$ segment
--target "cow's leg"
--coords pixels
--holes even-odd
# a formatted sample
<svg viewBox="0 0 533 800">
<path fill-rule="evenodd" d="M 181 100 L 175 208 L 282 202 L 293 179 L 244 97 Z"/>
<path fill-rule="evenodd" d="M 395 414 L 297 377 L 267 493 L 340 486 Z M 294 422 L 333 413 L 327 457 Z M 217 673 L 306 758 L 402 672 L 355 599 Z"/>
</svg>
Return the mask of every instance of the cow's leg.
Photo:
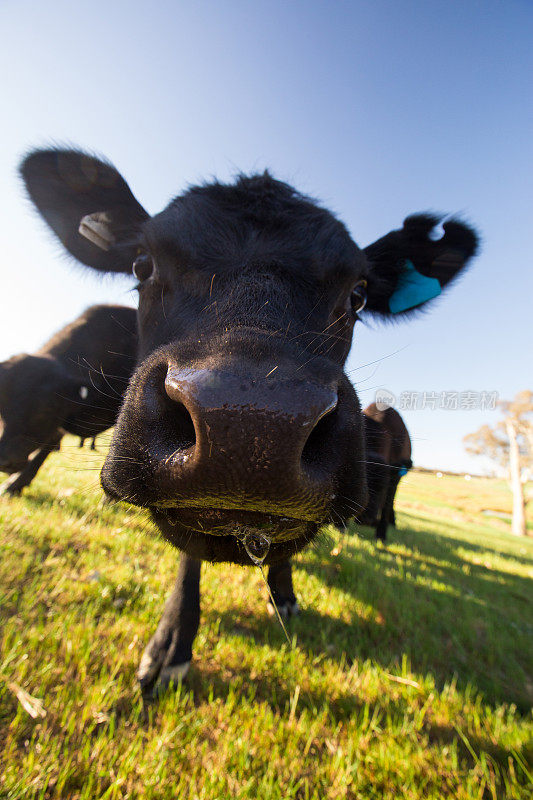
<svg viewBox="0 0 533 800">
<path fill-rule="evenodd" d="M 396 520 L 394 506 L 395 497 L 398 486 L 400 481 L 403 476 L 407 474 L 409 470 L 413 467 L 413 463 L 411 459 L 405 459 L 400 462 L 396 475 L 396 485 L 394 491 L 394 495 L 392 499 L 389 522 L 396 528 Z"/>
<path fill-rule="evenodd" d="M 394 473 L 391 479 L 393 483 L 392 492 L 392 496 L 390 502 L 389 523 L 394 527 L 396 527 L 396 520 L 394 506 L 395 498 L 399 484 L 399 483 L 404 474 L 405 475 L 407 471 L 404 465 L 400 465 L 398 469 L 394 469 Z"/>
<path fill-rule="evenodd" d="M 165 605 L 164 611 L 158 626 L 143 654 L 137 674 L 143 693 L 149 695 L 158 679 L 163 685 L 168 685 L 172 680 L 177 681 L 186 676 L 192 657 L 192 646 L 198 629 L 200 616 L 200 582 L 201 562 L 182 553 L 180 561 L 178 576 L 172 592 Z"/>
<path fill-rule="evenodd" d="M 368 500 L 366 508 L 357 516 L 358 522 L 363 525 L 377 526 L 381 510 L 385 501 L 387 487 L 389 479 L 389 467 L 381 456 L 370 452 L 367 467 Z"/>
<path fill-rule="evenodd" d="M 382 542 L 386 542 L 387 531 L 388 525 L 391 520 L 391 516 L 393 517 L 395 526 L 394 509 L 394 502 L 396 493 L 400 478 L 399 469 L 394 466 L 390 466 L 390 475 L 384 502 L 382 507 L 381 516 L 376 526 L 376 538 Z"/>
<path fill-rule="evenodd" d="M 83 448 L 84 447 L 84 443 L 85 439 L 84 437 L 80 437 L 79 448 Z"/>
<path fill-rule="evenodd" d="M 96 436 L 92 438 L 91 446 L 90 447 L 91 451 L 95 451 L 96 450 L 95 439 L 96 441 Z"/>
<path fill-rule="evenodd" d="M 22 471 L 11 476 L 0 486 L 0 494 L 7 494 L 12 496 L 20 494 L 25 487 L 29 485 L 48 456 L 53 451 L 59 449 L 59 444 L 62 437 L 60 436 L 47 445 L 40 449 L 27 464 Z"/>
<path fill-rule="evenodd" d="M 268 584 L 281 618 L 286 619 L 291 616 L 298 614 L 299 608 L 293 589 L 292 574 L 292 565 L 289 559 L 270 565 L 268 573 Z M 270 596 L 267 605 L 268 610 L 271 615 L 276 614 Z"/>
</svg>

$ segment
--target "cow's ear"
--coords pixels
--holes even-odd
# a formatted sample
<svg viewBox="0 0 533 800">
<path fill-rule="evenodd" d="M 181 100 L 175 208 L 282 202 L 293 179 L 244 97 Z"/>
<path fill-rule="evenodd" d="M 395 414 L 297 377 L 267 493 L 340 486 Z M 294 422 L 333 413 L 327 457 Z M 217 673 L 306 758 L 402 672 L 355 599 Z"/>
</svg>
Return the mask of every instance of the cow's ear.
<svg viewBox="0 0 533 800">
<path fill-rule="evenodd" d="M 389 317 L 418 309 L 435 297 L 464 269 L 467 263 L 476 253 L 478 246 L 478 238 L 474 230 L 462 222 L 450 219 L 443 224 L 444 235 L 436 240 L 431 234 L 442 219 L 426 213 L 407 217 L 402 228 L 391 232 L 364 249 L 369 264 L 367 309 Z"/>
<path fill-rule="evenodd" d="M 137 250 L 140 227 L 149 216 L 138 202 L 122 177 L 113 166 L 78 150 L 49 149 L 32 151 L 20 164 L 20 171 L 30 198 L 43 218 L 69 253 L 82 263 L 100 271 L 111 272 L 130 272 Z"/>
</svg>

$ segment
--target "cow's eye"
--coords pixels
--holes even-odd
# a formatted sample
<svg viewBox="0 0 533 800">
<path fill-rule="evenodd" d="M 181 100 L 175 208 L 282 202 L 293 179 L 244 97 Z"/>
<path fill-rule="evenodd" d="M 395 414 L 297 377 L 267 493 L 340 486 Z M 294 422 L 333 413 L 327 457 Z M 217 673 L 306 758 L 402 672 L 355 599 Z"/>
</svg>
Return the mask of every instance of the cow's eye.
<svg viewBox="0 0 533 800">
<path fill-rule="evenodd" d="M 355 316 L 365 308 L 367 300 L 367 293 L 366 289 L 367 285 L 367 280 L 362 280 L 357 283 L 352 291 L 351 298 L 351 305 L 352 311 Z"/>
<path fill-rule="evenodd" d="M 138 255 L 133 264 L 132 268 L 133 274 L 140 283 L 142 283 L 150 278 L 154 270 L 154 263 L 152 257 L 145 253 Z"/>
</svg>

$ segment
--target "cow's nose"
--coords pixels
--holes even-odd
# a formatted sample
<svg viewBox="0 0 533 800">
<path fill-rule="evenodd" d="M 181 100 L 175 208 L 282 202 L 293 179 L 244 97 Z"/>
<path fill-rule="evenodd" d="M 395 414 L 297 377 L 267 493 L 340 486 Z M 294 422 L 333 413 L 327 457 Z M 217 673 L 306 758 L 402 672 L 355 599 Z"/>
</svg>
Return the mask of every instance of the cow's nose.
<svg viewBox="0 0 533 800">
<path fill-rule="evenodd" d="M 167 400 L 167 426 L 172 428 L 172 451 L 163 459 L 162 477 L 166 486 L 165 495 L 172 495 L 190 505 L 214 505 L 231 508 L 241 508 L 316 520 L 321 518 L 330 502 L 333 489 L 333 478 L 337 465 L 331 451 L 335 446 L 335 411 L 337 404 L 337 388 L 304 380 L 258 380 L 209 369 L 185 370 L 170 366 L 166 374 L 164 389 Z"/>
</svg>

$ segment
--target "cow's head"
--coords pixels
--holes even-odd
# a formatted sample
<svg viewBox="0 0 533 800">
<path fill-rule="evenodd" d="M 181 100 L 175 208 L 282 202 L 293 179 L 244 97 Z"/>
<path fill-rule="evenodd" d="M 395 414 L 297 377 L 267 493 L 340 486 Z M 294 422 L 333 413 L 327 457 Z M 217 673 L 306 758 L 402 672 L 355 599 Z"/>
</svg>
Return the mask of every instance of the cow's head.
<svg viewBox="0 0 533 800">
<path fill-rule="evenodd" d="M 19 472 L 26 464 L 31 453 L 50 442 L 57 434 L 58 429 L 85 404 L 89 389 L 70 375 L 58 361 L 51 357 L 20 354 L 0 363 L 0 470 L 9 473 Z"/>
<path fill-rule="evenodd" d="M 421 306 L 456 276 L 476 250 L 476 236 L 466 225 L 449 221 L 439 242 L 429 236 L 438 220 L 426 214 L 408 218 L 403 227 L 361 251 L 341 223 L 328 211 L 267 174 L 238 178 L 233 185 L 212 183 L 190 189 L 152 218 L 143 210 L 118 172 L 110 165 L 76 150 L 45 150 L 28 155 L 21 169 L 31 199 L 67 250 L 82 263 L 102 272 L 134 273 L 139 287 L 140 362 L 127 391 L 101 478 L 106 493 L 148 508 L 167 540 L 198 558 L 250 563 L 241 539 L 265 534 L 272 539 L 269 560 L 285 557 L 304 547 L 324 520 L 342 521 L 356 514 L 366 500 L 362 423 L 358 398 L 343 371 L 358 314 L 363 310 L 387 316 Z"/>
</svg>

